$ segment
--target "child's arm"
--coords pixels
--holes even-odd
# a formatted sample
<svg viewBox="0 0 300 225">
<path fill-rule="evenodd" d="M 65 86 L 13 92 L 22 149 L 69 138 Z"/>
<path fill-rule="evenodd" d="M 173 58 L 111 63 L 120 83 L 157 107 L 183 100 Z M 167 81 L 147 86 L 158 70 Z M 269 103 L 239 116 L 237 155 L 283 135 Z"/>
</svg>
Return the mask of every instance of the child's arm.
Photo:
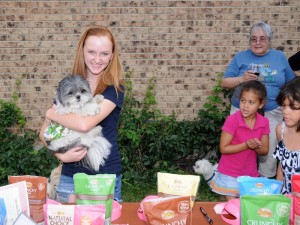
<svg viewBox="0 0 300 225">
<path fill-rule="evenodd" d="M 87 132 L 93 128 L 97 125 L 111 113 L 116 106 L 112 101 L 105 99 L 100 103 L 100 108 L 101 108 L 100 112 L 94 116 L 84 116 L 76 114 L 71 113 L 69 114 L 64 114 L 62 115 L 57 113 L 54 108 L 49 109 L 46 114 L 46 118 L 59 124 L 70 129 L 75 130 L 81 132 Z"/>
<path fill-rule="evenodd" d="M 249 148 L 246 142 L 238 144 L 231 144 L 233 137 L 232 135 L 224 131 L 222 131 L 220 141 L 220 150 L 222 154 L 230 154 L 240 152 L 244 150 L 249 149 Z"/>
<path fill-rule="evenodd" d="M 276 177 L 276 180 L 280 180 L 283 181 L 284 179 L 282 170 L 281 165 L 281 163 L 278 164 L 278 165 Z"/>
<path fill-rule="evenodd" d="M 281 135 L 282 131 L 282 123 L 281 123 L 277 125 L 276 128 L 276 133 L 277 141 L 279 142 L 281 139 L 282 133 Z"/>
<path fill-rule="evenodd" d="M 260 142 L 261 144 L 256 148 L 253 149 L 257 152 L 257 154 L 262 155 L 267 155 L 269 151 L 269 135 L 263 135 Z M 257 141 L 259 141 L 258 139 Z"/>
<path fill-rule="evenodd" d="M 283 181 L 284 179 L 283 173 L 282 171 L 281 164 L 279 161 L 278 165 L 276 177 L 277 180 L 279 180 Z M 281 123 L 277 125 L 276 128 L 276 135 L 278 142 L 281 140 L 282 123 Z"/>
</svg>

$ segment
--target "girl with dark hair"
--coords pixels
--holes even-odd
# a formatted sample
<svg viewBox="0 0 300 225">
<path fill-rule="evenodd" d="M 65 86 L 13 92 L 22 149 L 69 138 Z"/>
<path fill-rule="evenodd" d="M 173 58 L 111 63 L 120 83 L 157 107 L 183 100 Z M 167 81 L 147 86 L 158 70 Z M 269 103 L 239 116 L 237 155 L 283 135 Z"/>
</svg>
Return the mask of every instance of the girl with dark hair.
<svg viewBox="0 0 300 225">
<path fill-rule="evenodd" d="M 273 156 L 275 159 L 279 160 L 279 162 L 276 179 L 284 181 L 283 182 L 282 194 L 286 194 L 291 193 L 292 189 L 291 184 L 291 179 L 293 174 L 300 174 L 300 77 L 296 77 L 296 78 L 289 82 L 283 87 L 276 100 L 281 107 L 283 117 L 283 121 L 276 127 L 276 132 L 278 143 Z"/>
<path fill-rule="evenodd" d="M 266 89 L 264 85 L 258 81 L 254 80 L 245 83 L 241 86 L 239 110 L 235 113 L 228 116 L 223 126 L 220 141 L 220 146 L 221 156 L 216 173 L 212 180 L 209 184 L 212 190 L 217 193 L 225 196 L 226 200 L 239 197 L 237 178 L 239 176 L 246 176 L 257 177 L 260 175 L 257 167 L 257 155 L 268 155 L 269 143 L 269 134 L 270 132 L 268 119 L 262 116 L 258 111 L 263 109 L 266 99 Z"/>
</svg>

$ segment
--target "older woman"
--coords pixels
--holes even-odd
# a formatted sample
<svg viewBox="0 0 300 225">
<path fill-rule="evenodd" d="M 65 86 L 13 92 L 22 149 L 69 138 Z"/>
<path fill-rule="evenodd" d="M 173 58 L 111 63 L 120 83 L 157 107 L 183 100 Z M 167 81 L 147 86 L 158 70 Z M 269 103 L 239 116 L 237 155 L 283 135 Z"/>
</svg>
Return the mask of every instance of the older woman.
<svg viewBox="0 0 300 225">
<path fill-rule="evenodd" d="M 271 48 L 271 41 L 273 37 L 273 34 L 271 26 L 264 22 L 260 22 L 251 26 L 249 41 L 250 48 L 246 50 L 237 53 L 232 60 L 224 74 L 221 87 L 234 90 L 231 100 L 231 114 L 237 111 L 239 107 L 239 85 L 247 81 L 257 79 L 265 85 L 267 90 L 267 95 L 266 104 L 264 108 L 265 115 L 269 120 L 270 124 L 269 153 L 265 156 L 259 156 L 259 173 L 263 176 L 268 177 L 272 177 L 276 176 L 277 162 L 272 156 L 276 146 L 277 142 L 275 131 L 276 125 L 283 119 L 281 112 L 280 107 L 276 102 L 276 98 L 279 93 L 282 86 L 287 82 L 293 79 L 296 76 L 290 67 L 287 59 L 283 52 Z"/>
</svg>

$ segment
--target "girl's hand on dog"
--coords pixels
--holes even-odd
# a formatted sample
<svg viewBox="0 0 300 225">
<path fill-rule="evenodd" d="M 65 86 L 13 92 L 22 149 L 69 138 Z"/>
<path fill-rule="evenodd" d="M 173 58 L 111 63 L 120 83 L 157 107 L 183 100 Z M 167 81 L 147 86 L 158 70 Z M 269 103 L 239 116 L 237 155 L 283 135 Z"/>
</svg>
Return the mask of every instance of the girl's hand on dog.
<svg viewBox="0 0 300 225">
<path fill-rule="evenodd" d="M 68 163 L 73 162 L 77 162 L 84 158 L 86 156 L 87 152 L 87 148 L 86 148 L 79 146 L 80 147 L 75 147 L 70 149 L 64 153 L 56 153 L 55 155 L 61 162 Z"/>
</svg>

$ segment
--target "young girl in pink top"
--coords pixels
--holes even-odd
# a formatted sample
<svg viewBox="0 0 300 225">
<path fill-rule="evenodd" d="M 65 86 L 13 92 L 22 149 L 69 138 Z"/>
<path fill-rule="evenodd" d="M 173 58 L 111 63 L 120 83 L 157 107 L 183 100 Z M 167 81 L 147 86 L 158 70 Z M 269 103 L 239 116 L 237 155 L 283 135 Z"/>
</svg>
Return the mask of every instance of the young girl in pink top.
<svg viewBox="0 0 300 225">
<path fill-rule="evenodd" d="M 240 99 L 240 110 L 233 114 L 228 116 L 223 126 L 220 141 L 220 150 L 222 154 L 219 163 L 218 168 L 214 177 L 210 184 L 213 191 L 226 197 L 226 201 L 239 196 L 237 181 L 237 176 L 245 176 L 258 177 L 259 175 L 257 167 L 257 155 L 265 155 L 268 153 L 269 143 L 269 134 L 270 132 L 268 119 L 263 116 L 258 112 L 262 110 L 266 100 L 266 87 L 258 81 L 254 80 L 245 83 L 241 86 Z"/>
</svg>

